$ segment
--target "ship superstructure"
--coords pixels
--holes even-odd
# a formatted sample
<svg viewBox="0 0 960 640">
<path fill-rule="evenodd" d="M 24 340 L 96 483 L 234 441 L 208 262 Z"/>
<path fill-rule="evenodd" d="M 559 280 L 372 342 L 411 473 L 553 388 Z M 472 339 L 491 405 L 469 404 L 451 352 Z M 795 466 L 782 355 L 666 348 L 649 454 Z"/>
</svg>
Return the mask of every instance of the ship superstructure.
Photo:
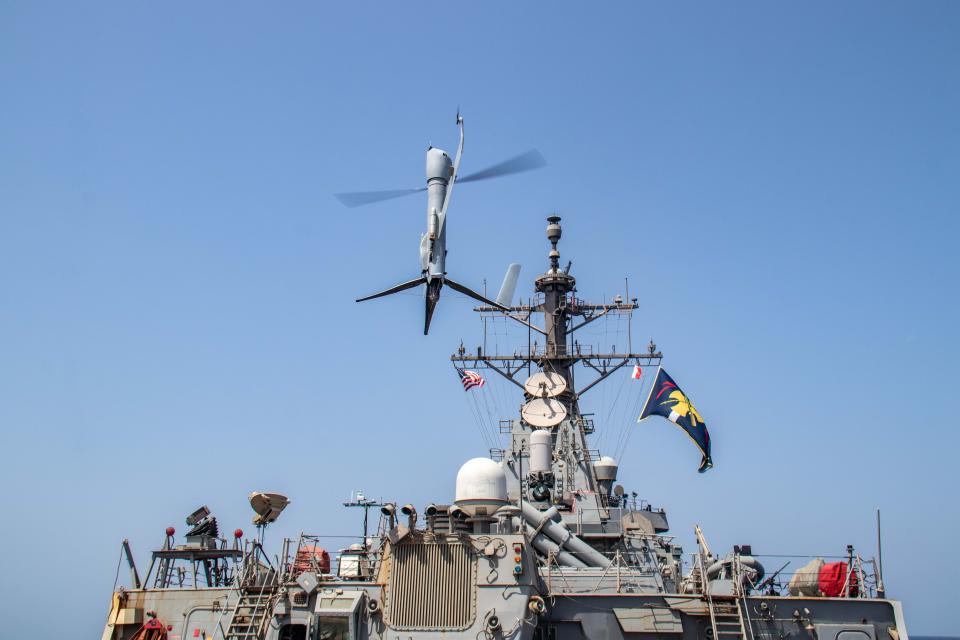
<svg viewBox="0 0 960 640">
<path fill-rule="evenodd" d="M 762 557 L 745 544 L 716 554 L 696 526 L 697 549 L 687 556 L 671 535 L 666 512 L 651 507 L 617 484 L 618 462 L 590 447 L 594 418 L 581 412 L 580 400 L 586 393 L 626 367 L 658 365 L 662 357 L 652 342 L 643 352 L 595 351 L 577 341 L 577 331 L 604 316 L 633 313 L 637 301 L 618 297 L 608 304 L 592 304 L 578 298 L 575 278 L 560 260 L 561 218 L 548 217 L 549 268 L 534 281 L 535 294 L 526 305 L 509 306 L 502 301 L 475 309 L 522 325 L 531 335 L 526 348 L 504 354 L 460 347 L 451 358 L 455 366 L 501 377 L 516 388 L 520 414 L 499 423 L 509 442 L 465 463 L 447 492 L 434 503 L 419 506 L 355 497 L 348 505 L 365 509 L 363 541 L 339 552 L 333 562 L 315 534 L 284 541 L 276 557 L 263 548 L 262 537 L 246 540 L 238 529 L 230 543 L 220 536 L 214 517 L 204 509 L 190 516 L 192 529 L 181 544 L 170 531 L 143 581 L 130 560 L 132 586 L 115 592 L 102 640 L 208 638 L 219 640 L 453 640 L 577 640 L 581 638 L 739 640 L 800 638 L 822 640 L 908 640 L 900 603 L 886 598 L 879 566 L 847 546 L 836 558 L 795 561 L 790 571 L 766 572 Z M 273 494 L 251 494 L 259 531 L 279 515 L 287 498 Z M 368 532 L 366 515 L 371 508 L 381 516 L 374 530 Z"/>
</svg>

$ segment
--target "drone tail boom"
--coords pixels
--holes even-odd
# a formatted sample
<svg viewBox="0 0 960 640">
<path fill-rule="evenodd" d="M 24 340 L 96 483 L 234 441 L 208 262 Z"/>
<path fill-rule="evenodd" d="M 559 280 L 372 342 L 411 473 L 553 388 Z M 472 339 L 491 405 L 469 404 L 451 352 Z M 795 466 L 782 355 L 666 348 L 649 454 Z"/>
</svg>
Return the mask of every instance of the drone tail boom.
<svg viewBox="0 0 960 640">
<path fill-rule="evenodd" d="M 425 308 L 424 331 L 424 335 L 428 334 L 429 329 L 434 311 L 439 300 L 440 295 L 440 291 L 443 285 L 443 280 L 439 278 L 435 278 L 428 283 L 425 295 Z"/>
</svg>

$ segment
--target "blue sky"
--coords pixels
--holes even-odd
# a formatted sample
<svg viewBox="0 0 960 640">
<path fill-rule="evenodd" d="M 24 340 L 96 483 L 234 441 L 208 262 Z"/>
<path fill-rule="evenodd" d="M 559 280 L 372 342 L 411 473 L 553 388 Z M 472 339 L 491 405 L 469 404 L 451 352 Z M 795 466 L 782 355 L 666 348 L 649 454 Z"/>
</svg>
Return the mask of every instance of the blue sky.
<svg viewBox="0 0 960 640">
<path fill-rule="evenodd" d="M 640 344 L 652 337 L 666 354 L 665 366 L 697 403 L 713 432 L 715 470 L 696 475 L 697 454 L 680 432 L 661 420 L 632 426 L 628 408 L 639 390 L 621 381 L 586 404 L 612 423 L 597 425 L 605 439 L 634 430 L 621 455 L 621 482 L 669 513 L 674 533 L 692 550 L 695 522 L 718 549 L 745 542 L 764 553 L 840 554 L 848 542 L 872 556 L 874 508 L 884 511 L 887 592 L 904 601 L 912 633 L 951 633 L 954 582 L 949 571 L 930 573 L 960 526 L 956 488 L 957 278 L 960 8 L 954 3 L 618 3 L 588 10 L 582 4 L 470 7 L 449 4 L 74 3 L 0 2 L 0 445 L 5 454 L 0 476 L 10 502 L 0 539 L 7 550 L 0 605 L 7 632 L 98 634 L 106 614 L 121 539 L 128 536 L 142 566 L 167 525 L 177 526 L 198 504 L 209 504 L 227 529 L 250 526 L 245 496 L 252 490 L 282 490 L 294 501 L 270 535 L 357 533 L 359 516 L 338 506 L 351 490 L 417 504 L 450 499 L 457 467 L 486 448 L 447 359 L 461 341 L 475 346 L 482 328 L 461 296 L 445 295 L 428 339 L 420 335 L 422 300 L 407 295 L 356 306 L 353 298 L 415 275 L 425 203 L 415 198 L 347 211 L 330 196 L 337 191 L 421 186 L 425 145 L 455 146 L 457 105 L 467 119 L 466 172 L 535 146 L 550 162 L 542 172 L 457 189 L 450 219 L 448 270 L 465 284 L 497 283 L 509 261 L 522 262 L 521 292 L 546 265 L 545 216 L 556 211 L 565 219 L 561 248 L 588 299 L 614 296 L 627 276 L 640 302 L 633 333 Z M 50 613 L 49 588 L 81 584 Z M 623 339 L 623 325 L 592 332 L 597 344 Z M 514 410 L 520 399 L 490 385 L 502 408 Z"/>
</svg>

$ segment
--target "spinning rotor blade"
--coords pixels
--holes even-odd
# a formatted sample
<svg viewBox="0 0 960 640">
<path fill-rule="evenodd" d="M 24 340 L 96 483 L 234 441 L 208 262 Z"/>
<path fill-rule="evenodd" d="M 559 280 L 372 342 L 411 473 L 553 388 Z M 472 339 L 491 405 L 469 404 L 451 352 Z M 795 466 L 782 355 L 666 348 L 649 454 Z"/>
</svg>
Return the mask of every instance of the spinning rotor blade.
<svg viewBox="0 0 960 640">
<path fill-rule="evenodd" d="M 507 175 L 524 172 L 544 167 L 547 163 L 541 153 L 535 149 L 531 150 L 500 163 L 457 179 L 456 183 L 463 183 L 484 180 Z"/>
<path fill-rule="evenodd" d="M 386 200 L 397 198 L 412 194 L 426 191 L 426 187 L 421 188 L 393 190 L 352 192 L 333 194 L 339 201 L 348 208 L 352 208 Z"/>
<path fill-rule="evenodd" d="M 534 149 L 482 170 L 456 179 L 456 183 L 474 182 L 528 171 L 541 168 L 547 164 L 539 150 Z M 427 191 L 426 187 L 412 189 L 369 191 L 338 193 L 333 195 L 347 208 L 352 208 Z"/>
</svg>

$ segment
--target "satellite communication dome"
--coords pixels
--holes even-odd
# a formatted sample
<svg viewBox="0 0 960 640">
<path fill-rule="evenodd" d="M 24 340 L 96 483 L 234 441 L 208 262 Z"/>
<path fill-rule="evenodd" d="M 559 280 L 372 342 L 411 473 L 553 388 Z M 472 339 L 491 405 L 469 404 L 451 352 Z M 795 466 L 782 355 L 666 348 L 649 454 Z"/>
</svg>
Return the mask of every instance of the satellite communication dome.
<svg viewBox="0 0 960 640">
<path fill-rule="evenodd" d="M 456 483 L 455 501 L 456 505 L 471 515 L 477 515 L 479 508 L 485 508 L 486 514 L 491 515 L 500 506 L 508 502 L 506 476 L 499 464 L 487 458 L 474 458 L 463 464 L 457 474 Z"/>
<path fill-rule="evenodd" d="M 616 480 L 618 471 L 618 464 L 614 458 L 607 456 L 603 456 L 593 464 L 594 473 L 602 493 L 610 495 L 612 488 L 612 483 Z"/>
<path fill-rule="evenodd" d="M 607 480 L 612 481 L 617 479 L 618 465 L 615 459 L 609 456 L 603 456 L 598 461 L 593 464 L 596 476 L 598 480 Z"/>
</svg>

